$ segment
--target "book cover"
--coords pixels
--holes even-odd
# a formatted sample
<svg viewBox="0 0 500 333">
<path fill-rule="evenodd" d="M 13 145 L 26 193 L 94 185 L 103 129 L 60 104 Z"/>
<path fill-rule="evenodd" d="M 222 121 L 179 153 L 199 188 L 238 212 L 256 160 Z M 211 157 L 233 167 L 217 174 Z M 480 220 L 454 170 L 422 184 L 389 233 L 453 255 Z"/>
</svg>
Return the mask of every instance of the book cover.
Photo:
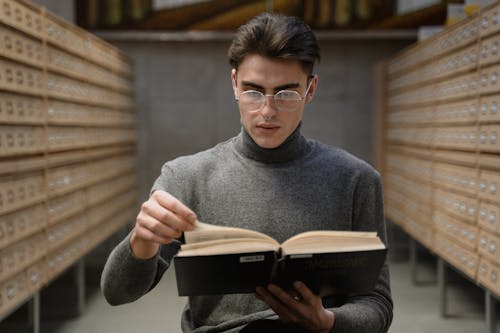
<svg viewBox="0 0 500 333">
<path fill-rule="evenodd" d="M 174 264 L 179 296 L 187 296 L 240 293 L 254 293 L 257 286 L 264 286 L 272 282 L 286 289 L 292 289 L 293 281 L 303 281 L 314 293 L 324 296 L 340 294 L 368 293 L 374 287 L 386 257 L 387 249 L 375 233 L 340 231 L 316 231 L 299 234 L 280 244 L 268 236 L 254 231 L 236 228 L 207 226 L 203 224 L 198 230 L 185 233 L 186 244 L 174 258 Z"/>
</svg>

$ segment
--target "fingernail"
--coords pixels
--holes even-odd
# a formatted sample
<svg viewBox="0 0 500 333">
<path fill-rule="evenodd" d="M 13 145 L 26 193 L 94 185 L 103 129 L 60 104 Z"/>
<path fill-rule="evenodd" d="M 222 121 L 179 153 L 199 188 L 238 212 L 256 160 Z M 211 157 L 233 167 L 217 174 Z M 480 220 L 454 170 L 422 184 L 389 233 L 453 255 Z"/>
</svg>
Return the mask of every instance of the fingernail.
<svg viewBox="0 0 500 333">
<path fill-rule="evenodd" d="M 194 225 L 195 223 L 196 225 L 197 219 L 196 215 L 191 215 L 188 217 L 188 221 L 192 224 Z"/>
<path fill-rule="evenodd" d="M 294 283 L 294 287 L 297 288 L 302 288 L 302 284 L 303 285 L 300 281 L 295 281 Z"/>
</svg>

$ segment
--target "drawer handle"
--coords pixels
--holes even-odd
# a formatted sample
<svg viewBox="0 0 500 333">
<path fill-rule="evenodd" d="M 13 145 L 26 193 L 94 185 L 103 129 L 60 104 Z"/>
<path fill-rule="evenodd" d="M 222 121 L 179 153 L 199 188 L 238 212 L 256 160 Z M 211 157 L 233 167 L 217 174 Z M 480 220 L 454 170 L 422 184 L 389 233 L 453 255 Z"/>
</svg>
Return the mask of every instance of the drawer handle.
<svg viewBox="0 0 500 333">
<path fill-rule="evenodd" d="M 490 137 L 490 143 L 492 144 L 496 144 L 497 138 L 497 133 L 495 132 L 491 132 Z"/>
<path fill-rule="evenodd" d="M 482 180 L 480 183 L 480 190 L 484 192 L 486 190 L 487 186 L 486 181 Z"/>
<path fill-rule="evenodd" d="M 488 27 L 488 17 L 486 16 L 484 16 L 481 23 L 481 27 L 484 29 L 487 29 Z"/>
<path fill-rule="evenodd" d="M 492 254 L 496 252 L 496 244 L 493 242 L 491 242 L 489 246 L 489 249 L 488 249 L 491 254 L 492 252 Z"/>
<path fill-rule="evenodd" d="M 490 276 L 491 280 L 491 281 L 496 282 L 497 278 L 497 274 L 496 271 L 492 271 Z"/>
<path fill-rule="evenodd" d="M 496 114 L 497 112 L 497 104 L 496 102 L 492 102 L 490 109 L 491 114 Z"/>
<path fill-rule="evenodd" d="M 487 211 L 484 207 L 483 209 L 481 209 L 480 213 L 480 217 L 481 219 L 485 219 L 487 215 Z"/>
<path fill-rule="evenodd" d="M 497 188 L 495 183 L 492 183 L 490 186 L 490 190 L 491 194 L 496 194 L 496 192 Z"/>
<path fill-rule="evenodd" d="M 15 295 L 15 289 L 12 285 L 8 285 L 7 288 L 7 295 L 8 299 L 12 299 Z"/>
<path fill-rule="evenodd" d="M 493 224 L 496 222 L 496 214 L 495 212 L 491 212 L 489 216 L 489 221 L 492 225 Z"/>
</svg>

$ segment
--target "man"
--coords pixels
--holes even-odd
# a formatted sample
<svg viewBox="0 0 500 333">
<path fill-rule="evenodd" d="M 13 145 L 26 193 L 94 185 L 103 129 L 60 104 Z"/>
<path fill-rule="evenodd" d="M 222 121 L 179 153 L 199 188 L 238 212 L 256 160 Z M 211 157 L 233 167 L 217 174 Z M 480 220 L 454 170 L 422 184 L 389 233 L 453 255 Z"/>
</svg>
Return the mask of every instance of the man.
<svg viewBox="0 0 500 333">
<path fill-rule="evenodd" d="M 232 85 L 241 117 L 242 129 L 239 135 L 208 150 L 194 155 L 181 157 L 166 163 L 152 189 L 152 195 L 142 206 L 131 234 L 113 250 L 104 269 L 101 282 L 104 295 L 110 304 L 120 304 L 136 300 L 154 287 L 165 271 L 180 245 L 178 240 L 183 232 L 194 228 L 197 220 L 213 224 L 236 226 L 261 231 L 281 242 L 300 232 L 320 229 L 377 231 L 382 240 L 386 240 L 381 186 L 379 176 L 368 164 L 343 151 L 303 137 L 300 132 L 301 120 L 305 105 L 312 101 L 319 79 L 312 74 L 315 62 L 319 60 L 319 47 L 311 29 L 297 18 L 271 14 L 262 14 L 240 27 L 229 49 Z M 388 264 L 383 267 L 376 288 L 370 294 L 320 299 L 298 280 L 294 285 L 296 298 L 274 285 L 258 287 L 255 294 L 224 295 L 191 297 L 184 311 L 181 324 L 183 332 L 386 332 L 392 320 L 392 302 L 390 294 Z"/>
</svg>

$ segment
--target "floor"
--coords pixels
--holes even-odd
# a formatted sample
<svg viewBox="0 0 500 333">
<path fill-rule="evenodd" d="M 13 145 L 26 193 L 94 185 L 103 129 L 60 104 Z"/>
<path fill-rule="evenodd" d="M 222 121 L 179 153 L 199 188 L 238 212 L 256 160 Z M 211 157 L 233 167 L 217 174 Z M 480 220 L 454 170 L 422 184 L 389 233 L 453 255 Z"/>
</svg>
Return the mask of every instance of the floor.
<svg viewBox="0 0 500 333">
<path fill-rule="evenodd" d="M 108 306 L 100 293 L 98 287 L 98 279 L 100 272 L 100 266 L 91 268 L 87 267 L 87 286 L 86 307 L 83 315 L 76 316 L 76 293 L 70 271 L 41 293 L 42 311 L 41 333 L 138 333 L 157 333 L 162 332 L 175 333 L 180 332 L 180 314 L 186 300 L 177 296 L 174 276 L 171 270 L 153 291 L 135 303 L 116 307 Z M 445 318 L 439 315 L 439 290 L 435 282 L 436 272 L 436 259 L 420 248 L 417 280 L 417 284 L 412 283 L 410 264 L 405 256 L 393 257 L 390 264 L 393 295 L 395 305 L 393 322 L 389 333 L 439 332 L 474 333 L 487 331 L 484 315 L 484 291 L 450 269 L 447 291 L 448 316 Z M 32 331 L 29 327 L 27 306 L 24 306 L 0 323 L 0 333 L 27 333 Z M 500 333 L 500 326 L 496 329 Z"/>
</svg>

